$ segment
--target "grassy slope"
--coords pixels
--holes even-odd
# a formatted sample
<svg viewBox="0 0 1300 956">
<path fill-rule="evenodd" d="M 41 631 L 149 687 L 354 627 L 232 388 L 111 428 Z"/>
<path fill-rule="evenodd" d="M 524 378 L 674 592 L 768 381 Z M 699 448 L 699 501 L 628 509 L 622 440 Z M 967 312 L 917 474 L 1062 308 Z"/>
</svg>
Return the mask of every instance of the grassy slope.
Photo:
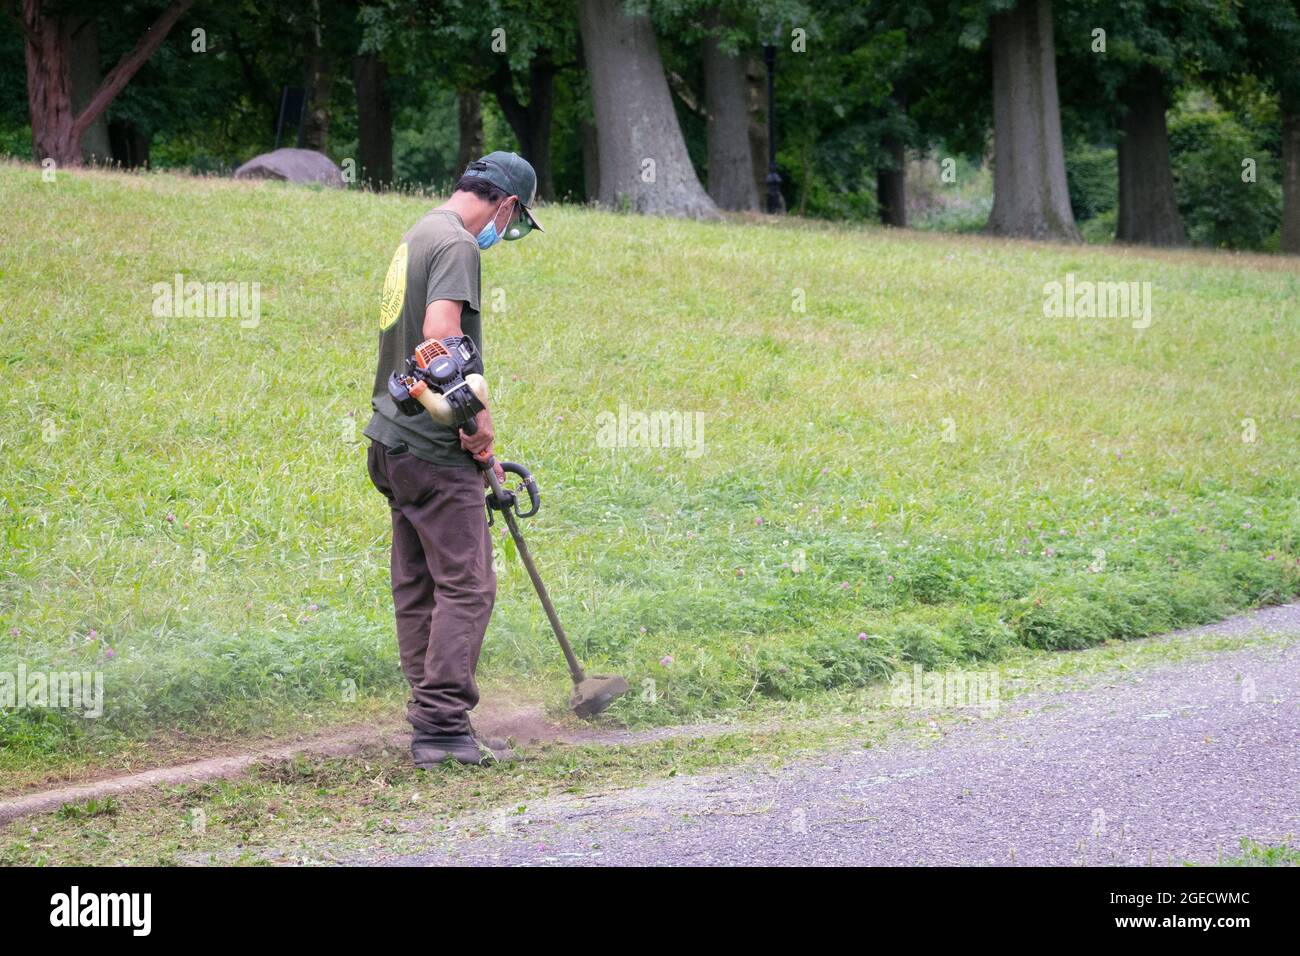
<svg viewBox="0 0 1300 956">
<path fill-rule="evenodd" d="M 529 536 L 580 653 L 642 687 L 615 715 L 631 722 L 665 721 L 740 707 L 757 695 L 784 697 L 869 682 L 903 660 L 932 665 L 996 656 L 1014 644 L 1060 649 L 1149 633 L 1298 592 L 1298 272 L 1285 260 L 1130 252 L 868 231 L 659 221 L 554 207 L 545 234 L 485 255 L 486 342 L 503 453 L 534 467 L 547 501 Z M 65 174 L 49 185 L 30 167 L 0 165 L 0 361 L 1 667 L 105 668 L 110 716 L 93 729 L 126 733 L 240 722 L 264 710 L 336 708 L 346 680 L 369 696 L 399 685 L 387 600 L 386 513 L 365 475 L 363 439 L 382 281 L 393 245 L 427 201 L 167 177 Z M 507 567 L 481 669 L 558 698 L 563 670 L 521 568 Z M 1073 271 L 1081 279 L 1153 282 L 1153 325 L 1140 333 L 1122 319 L 1044 319 L 1042 285 Z M 179 272 L 188 279 L 261 283 L 263 321 L 253 330 L 232 319 L 154 319 L 152 285 Z M 596 415 L 623 403 L 641 411 L 705 411 L 705 450 L 597 447 Z M 0 713 L 0 739 L 12 759 L 65 749 L 87 724 L 31 711 Z M 1258 441 L 1242 441 L 1244 418 L 1256 421 Z"/>
</svg>

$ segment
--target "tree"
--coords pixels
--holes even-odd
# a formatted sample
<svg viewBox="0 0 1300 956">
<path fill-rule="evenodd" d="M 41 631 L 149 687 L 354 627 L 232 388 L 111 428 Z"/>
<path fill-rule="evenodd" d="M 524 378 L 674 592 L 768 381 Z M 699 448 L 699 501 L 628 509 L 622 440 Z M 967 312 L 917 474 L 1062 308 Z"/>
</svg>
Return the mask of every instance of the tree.
<svg viewBox="0 0 1300 956">
<path fill-rule="evenodd" d="M 1282 145 L 1283 175 L 1282 179 L 1283 199 L 1283 212 L 1281 234 L 1281 248 L 1283 252 L 1300 255 L 1300 101 L 1293 100 L 1285 106 L 1283 114 Z"/>
<path fill-rule="evenodd" d="M 689 157 L 675 113 L 650 20 L 645 13 L 629 13 L 619 0 L 580 0 L 579 16 L 585 59 L 588 66 L 596 121 L 600 202 L 615 207 L 626 205 L 639 212 L 716 219 L 717 208 L 700 184 Z"/>
<path fill-rule="evenodd" d="M 392 0 L 406 26 L 418 25 L 421 43 L 409 51 L 409 57 L 431 65 L 457 93 L 462 153 L 477 143 L 481 154 L 481 92 L 491 93 L 515 136 L 520 154 L 532 164 L 538 178 L 538 196 L 551 199 L 554 194 L 551 152 L 556 80 L 562 71 L 576 68 L 577 25 L 571 7 L 546 0 L 444 0 L 436 5 L 413 0 Z"/>
<path fill-rule="evenodd" d="M 330 125 L 330 102 L 333 86 L 334 66 L 325 42 L 325 26 L 322 21 L 320 0 L 311 0 L 303 39 L 305 49 L 303 81 L 307 96 L 307 109 L 300 134 L 302 148 L 323 152 L 327 148 Z"/>
<path fill-rule="evenodd" d="M 506 59 L 500 59 L 491 77 L 491 85 L 498 103 L 518 142 L 520 154 L 532 164 L 537 177 L 538 195 L 545 199 L 553 198 L 554 190 L 551 168 L 550 141 L 554 102 L 554 83 L 557 69 L 549 49 L 540 49 L 532 56 L 527 68 L 527 101 L 516 95 L 514 76 Z"/>
<path fill-rule="evenodd" d="M 475 90 L 457 90 L 458 144 L 456 170 L 463 171 L 468 167 L 469 163 L 481 157 L 485 151 L 481 101 L 481 94 Z"/>
<path fill-rule="evenodd" d="M 1253 0 L 1243 6 L 1241 13 L 1245 38 L 1247 68 L 1277 95 L 1280 114 L 1280 146 L 1282 173 L 1282 204 L 1281 251 L 1300 255 L 1300 66 L 1300 4 L 1295 0 Z"/>
<path fill-rule="evenodd" d="M 79 166 L 82 161 L 81 139 L 93 123 L 99 118 L 145 62 L 153 55 L 175 24 L 192 5 L 193 0 L 173 0 L 126 55 L 103 79 L 80 112 L 73 109 L 71 70 L 74 31 L 77 24 L 75 14 L 63 7 L 47 11 L 44 0 L 22 0 L 21 14 L 16 17 L 24 34 L 29 108 L 32 130 L 34 153 L 38 159 L 50 158 L 61 166 Z"/>
<path fill-rule="evenodd" d="M 71 83 L 72 113 L 80 113 L 90 101 L 102 80 L 97 22 L 92 18 L 85 18 L 73 28 L 71 54 Z M 81 145 L 83 161 L 105 162 L 111 158 L 109 139 L 109 131 L 105 110 L 91 122 L 82 136 Z"/>
<path fill-rule="evenodd" d="M 1118 221 L 1116 235 L 1117 241 L 1162 246 L 1187 245 L 1187 234 L 1176 204 L 1166 120 L 1168 101 L 1163 78 L 1156 70 L 1148 69 L 1137 74 L 1123 93 L 1124 107 L 1117 150 L 1118 174 Z"/>
<path fill-rule="evenodd" d="M 374 188 L 382 188 L 391 184 L 393 179 L 392 105 L 389 95 L 387 65 L 379 53 L 370 51 L 356 55 L 353 62 L 353 74 L 357 106 L 358 146 L 358 164 L 362 181 Z"/>
<path fill-rule="evenodd" d="M 746 61 L 741 55 L 739 42 L 728 18 L 721 10 L 713 10 L 709 17 L 710 31 L 703 40 L 702 61 L 707 122 L 708 166 L 708 192 L 720 208 L 731 210 L 758 211 L 759 195 L 754 176 L 750 140 Z"/>
<path fill-rule="evenodd" d="M 989 231 L 999 235 L 1079 241 L 1079 234 L 1073 219 L 1066 181 L 1056 74 L 1051 0 L 1020 0 L 1012 9 L 993 14 L 990 21 L 993 73 L 994 152 L 994 204 L 988 224 Z"/>
<path fill-rule="evenodd" d="M 1061 53 L 1074 80 L 1066 94 L 1084 125 L 1096 125 L 1099 118 L 1117 136 L 1118 216 L 1116 239 L 1122 242 L 1167 246 L 1187 244 L 1187 232 L 1177 205 L 1166 115 L 1176 92 L 1194 82 L 1211 81 L 1234 71 L 1241 59 L 1241 30 L 1234 4 L 1223 0 L 1076 0 L 1062 8 L 1063 31 L 1072 40 Z"/>
</svg>

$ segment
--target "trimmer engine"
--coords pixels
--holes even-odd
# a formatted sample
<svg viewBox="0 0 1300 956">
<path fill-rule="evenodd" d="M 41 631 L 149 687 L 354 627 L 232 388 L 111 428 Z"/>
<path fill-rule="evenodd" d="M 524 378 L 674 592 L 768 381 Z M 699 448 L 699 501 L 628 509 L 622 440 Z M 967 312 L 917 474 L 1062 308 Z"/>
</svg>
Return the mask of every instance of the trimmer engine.
<svg viewBox="0 0 1300 956">
<path fill-rule="evenodd" d="M 441 423 L 458 428 L 471 435 L 478 428 L 474 417 L 486 406 L 487 390 L 481 358 L 471 339 L 465 336 L 453 336 L 441 340 L 430 338 L 419 344 L 411 357 L 406 360 L 405 370 L 390 374 L 389 390 L 395 404 L 406 415 L 417 415 L 426 411 Z"/>
</svg>

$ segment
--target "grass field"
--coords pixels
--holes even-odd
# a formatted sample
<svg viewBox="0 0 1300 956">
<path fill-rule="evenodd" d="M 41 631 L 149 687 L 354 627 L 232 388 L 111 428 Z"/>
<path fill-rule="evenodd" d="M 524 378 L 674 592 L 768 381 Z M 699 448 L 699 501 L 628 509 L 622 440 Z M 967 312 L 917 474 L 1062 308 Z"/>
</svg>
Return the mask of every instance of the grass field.
<svg viewBox="0 0 1300 956">
<path fill-rule="evenodd" d="M 502 455 L 531 465 L 546 497 L 528 537 L 581 656 L 627 675 L 637 689 L 609 713 L 627 724 L 665 723 L 869 683 L 916 661 L 929 668 L 997 658 L 1020 646 L 1063 650 L 1204 621 L 1300 593 L 1300 270 L 1289 259 L 1018 244 L 982 238 L 753 222 L 697 224 L 551 207 L 546 233 L 484 254 L 486 351 Z M 227 730 L 289 715 L 346 713 L 352 686 L 362 702 L 400 693 L 387 584 L 387 512 L 364 472 L 364 437 L 383 279 L 394 244 L 430 200 L 160 176 L 62 173 L 50 184 L 32 166 L 0 165 L 0 470 L 0 670 L 101 670 L 106 716 L 87 721 L 55 709 L 0 710 L 0 769 L 80 751 L 104 753 L 159 732 Z M 563 702 L 564 668 L 520 565 L 505 551 L 499 598 L 480 669 L 488 681 Z M 1044 283 L 1077 280 L 1151 282 L 1150 327 L 1122 318 L 1044 318 Z M 154 316 L 154 286 L 185 280 L 259 283 L 261 320 Z M 599 415 L 703 412 L 702 449 L 602 446 Z"/>
</svg>

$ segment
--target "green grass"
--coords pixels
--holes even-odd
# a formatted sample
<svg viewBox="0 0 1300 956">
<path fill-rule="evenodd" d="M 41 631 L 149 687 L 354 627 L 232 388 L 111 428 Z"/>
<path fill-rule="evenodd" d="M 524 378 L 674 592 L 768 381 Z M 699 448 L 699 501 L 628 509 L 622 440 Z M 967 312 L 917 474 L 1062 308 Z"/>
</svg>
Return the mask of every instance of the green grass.
<svg viewBox="0 0 1300 956">
<path fill-rule="evenodd" d="M 1249 839 L 1241 839 L 1239 854 L 1221 857 L 1215 865 L 1225 867 L 1289 867 L 1300 866 L 1300 849 L 1295 848 L 1286 843 L 1271 845 L 1263 845 Z"/>
<path fill-rule="evenodd" d="M 1064 650 L 1205 621 L 1300 592 L 1299 277 L 1287 259 L 1152 253 L 799 225 L 687 223 L 551 207 L 545 233 L 484 255 L 486 351 L 502 454 L 533 467 L 546 499 L 528 537 L 579 653 L 597 670 L 624 672 L 637 688 L 610 715 L 631 725 L 681 721 L 871 683 L 900 665 L 951 666 L 1029 649 Z M 354 684 L 363 702 L 400 687 L 387 592 L 387 513 L 364 473 L 364 439 L 382 283 L 392 247 L 428 201 L 178 177 L 64 173 L 51 185 L 30 166 L 0 165 L 0 468 L 0 668 L 103 669 L 107 716 L 90 722 L 49 710 L 0 711 L 0 769 L 77 753 L 109 754 L 159 731 L 239 730 L 275 715 L 337 713 Z M 508 563 L 481 666 L 487 681 L 529 686 L 561 702 L 564 671 L 521 566 Z M 1043 283 L 1078 278 L 1153 283 L 1152 326 L 1136 331 L 1126 319 L 1044 319 Z M 261 283 L 262 322 L 152 316 L 153 286 L 180 271 L 188 280 Z M 623 403 L 638 411 L 704 412 L 704 450 L 598 447 L 597 415 Z"/>
<path fill-rule="evenodd" d="M 539 799 L 560 794 L 583 794 L 720 770 L 765 772 L 833 750 L 935 744 L 964 724 L 984 720 L 970 709 L 893 707 L 888 685 L 838 689 L 806 695 L 795 701 L 757 700 L 743 719 L 706 733 L 616 746 L 546 745 L 522 748 L 518 761 L 481 768 L 442 766 L 426 772 L 414 769 L 404 751 L 372 747 L 344 757 L 301 756 L 288 760 L 262 761 L 246 777 L 132 791 L 106 800 L 67 804 L 59 810 L 0 824 L 0 865 L 124 865 L 330 863 L 349 856 L 412 853 L 427 847 L 426 832 L 453 824 L 472 833 L 467 814 L 525 811 Z M 1113 641 L 1077 654 L 1042 654 L 1023 649 L 992 665 L 998 672 L 1002 705 L 1025 695 L 1078 693 L 1143 676 L 1149 669 L 1199 660 L 1218 653 L 1284 645 L 1294 639 L 1266 632 L 1128 642 Z M 1287 854 L 1270 847 L 1259 859 L 1286 862 Z"/>
</svg>

